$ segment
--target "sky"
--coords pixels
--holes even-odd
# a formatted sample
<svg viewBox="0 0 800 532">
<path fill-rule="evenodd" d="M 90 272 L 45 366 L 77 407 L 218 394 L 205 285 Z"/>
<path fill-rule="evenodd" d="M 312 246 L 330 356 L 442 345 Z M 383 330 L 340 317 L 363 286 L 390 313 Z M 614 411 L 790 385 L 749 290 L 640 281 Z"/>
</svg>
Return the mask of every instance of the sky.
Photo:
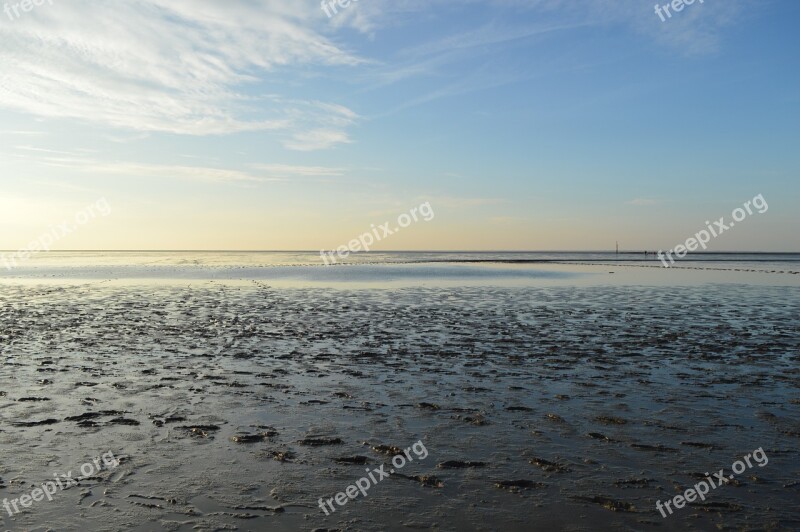
<svg viewBox="0 0 800 532">
<path fill-rule="evenodd" d="M 800 3 L 795 0 L 704 0 L 659 16 L 652 0 L 358 0 L 336 9 L 315 0 L 40 0 L 26 12 L 18 0 L 10 0 L 0 15 L 0 249 L 19 250 L 46 233 L 53 235 L 52 250 L 313 250 L 334 248 L 427 202 L 436 217 L 413 223 L 376 244 L 378 250 L 594 250 L 671 248 L 760 194 L 768 206 L 709 242 L 709 251 L 800 251 L 800 36 Z"/>
</svg>

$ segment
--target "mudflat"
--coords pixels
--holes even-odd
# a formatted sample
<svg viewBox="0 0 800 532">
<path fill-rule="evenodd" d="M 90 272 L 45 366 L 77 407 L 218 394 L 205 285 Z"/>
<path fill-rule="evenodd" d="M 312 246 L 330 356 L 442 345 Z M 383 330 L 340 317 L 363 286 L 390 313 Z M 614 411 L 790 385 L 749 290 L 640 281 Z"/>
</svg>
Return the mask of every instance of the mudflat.
<svg viewBox="0 0 800 532">
<path fill-rule="evenodd" d="M 0 499 L 15 500 L 50 479 L 109 451 L 121 461 L 17 512 L 1 511 L 6 530 L 336 530 L 702 529 L 796 529 L 800 524 L 798 501 L 800 462 L 800 299 L 796 279 L 752 273 L 759 281 L 716 283 L 713 272 L 694 272 L 697 282 L 681 286 L 620 283 L 627 269 L 615 266 L 614 283 L 501 285 L 486 281 L 455 286 L 438 284 L 379 288 L 271 286 L 266 279 L 142 281 L 8 282 L 0 285 L 0 455 Z M 769 462 L 754 464 L 705 496 L 663 517 L 655 507 L 711 475 L 760 448 Z M 412 454 L 404 466 L 343 505 L 319 506 L 377 468 L 393 469 L 392 458 L 419 441 L 426 456 Z"/>
</svg>

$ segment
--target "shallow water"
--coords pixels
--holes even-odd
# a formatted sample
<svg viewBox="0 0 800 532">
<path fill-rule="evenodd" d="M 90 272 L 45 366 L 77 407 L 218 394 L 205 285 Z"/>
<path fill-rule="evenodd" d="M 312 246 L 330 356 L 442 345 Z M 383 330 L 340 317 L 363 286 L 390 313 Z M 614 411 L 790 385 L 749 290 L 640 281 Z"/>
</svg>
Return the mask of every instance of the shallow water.
<svg viewBox="0 0 800 532">
<path fill-rule="evenodd" d="M 796 276 L 743 272 L 717 273 L 641 269 L 546 266 L 562 276 L 527 275 L 507 286 L 502 278 L 421 282 L 417 279 L 379 289 L 327 280 L 322 284 L 304 279 L 302 288 L 271 286 L 262 280 L 92 280 L 8 281 L 0 286 L 0 417 L 0 497 L 18 497 L 59 472 L 65 472 L 108 450 L 127 458 L 118 466 L 3 521 L 10 530 L 186 530 L 439 529 L 443 530 L 616 529 L 797 529 L 800 525 L 798 489 L 800 421 L 800 300 Z M 366 466 L 337 464 L 334 458 L 366 456 L 372 469 L 390 460 L 364 443 L 407 447 L 421 440 L 430 455 L 404 466 L 402 475 L 434 475 L 443 485 L 435 488 L 395 474 L 327 517 L 317 505 L 362 477 Z M 735 482 L 711 491 L 706 501 L 662 518 L 654 505 L 675 495 L 759 447 L 770 463 L 744 471 Z M 440 468 L 436 465 L 450 460 L 483 462 L 483 467 Z M 530 480 L 529 489 L 499 489 L 496 482 Z M 231 441 L 235 435 L 271 434 L 248 445 Z M 302 439 L 341 438 L 337 445 L 309 446 Z M 95 413 L 83 426 L 67 417 Z M 292 452 L 287 461 L 275 460 L 275 453 Z M 184 427 L 219 426 L 194 432 Z M 49 420 L 51 425 L 15 426 Z"/>
</svg>

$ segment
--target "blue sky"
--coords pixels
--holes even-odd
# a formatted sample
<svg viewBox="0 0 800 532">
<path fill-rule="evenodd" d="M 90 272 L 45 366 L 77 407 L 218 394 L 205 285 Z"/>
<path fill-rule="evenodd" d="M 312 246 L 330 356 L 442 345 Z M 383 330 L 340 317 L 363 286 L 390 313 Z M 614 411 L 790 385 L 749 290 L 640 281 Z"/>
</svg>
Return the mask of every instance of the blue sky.
<svg viewBox="0 0 800 532">
<path fill-rule="evenodd" d="M 413 225 L 381 243 L 378 249 L 612 249 L 616 240 L 626 249 L 668 249 L 760 193 L 770 208 L 711 242 L 710 250 L 800 250 L 800 132 L 799 3 L 789 0 L 699 0 L 662 23 L 651 0 L 359 0 L 329 18 L 318 1 L 121 0 L 113 3 L 47 0 L 30 11 L 0 13 L 0 249 L 17 249 L 96 199 L 105 198 L 114 211 L 56 242 L 59 249 L 331 249 L 427 200 L 437 212 L 434 220 Z"/>
</svg>

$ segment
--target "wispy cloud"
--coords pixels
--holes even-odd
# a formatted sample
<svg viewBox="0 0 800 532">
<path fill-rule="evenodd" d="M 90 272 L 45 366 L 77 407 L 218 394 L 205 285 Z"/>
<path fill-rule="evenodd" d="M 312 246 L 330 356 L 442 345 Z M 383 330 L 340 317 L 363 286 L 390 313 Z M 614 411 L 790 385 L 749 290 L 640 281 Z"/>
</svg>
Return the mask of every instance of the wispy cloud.
<svg viewBox="0 0 800 532">
<path fill-rule="evenodd" d="M 421 76 L 440 75 L 447 64 L 463 60 L 471 51 L 514 45 L 521 41 L 588 26 L 620 25 L 667 45 L 693 53 L 713 52 L 719 44 L 721 29 L 738 18 L 747 0 L 732 0 L 696 5 L 665 24 L 640 0 L 420 0 L 374 0 L 357 2 L 328 21 L 316 1 L 257 0 L 236 2 L 209 0 L 120 0 L 105 4 L 82 0 L 41 5 L 18 20 L 0 25 L 0 60 L 4 65 L 0 88 L 0 107 L 38 117 L 75 119 L 127 131 L 121 135 L 161 132 L 185 135 L 216 135 L 260 131 L 271 132 L 286 149 L 301 151 L 321 150 L 353 142 L 349 131 L 360 119 L 354 111 L 338 104 L 271 94 L 259 95 L 260 89 L 285 84 L 287 72 L 311 71 L 317 77 L 326 69 L 347 68 L 373 89 Z M 342 46 L 338 32 L 350 28 L 370 35 L 384 28 L 410 26 L 418 21 L 473 10 L 476 15 L 489 8 L 493 19 L 470 26 L 449 26 L 442 36 L 430 41 L 410 42 L 391 59 L 369 60 Z M 510 64 L 505 71 L 484 71 L 481 80 L 468 76 L 449 77 L 444 86 L 427 89 L 400 108 L 472 91 L 485 90 L 531 76 Z M 540 22 L 530 24 L 532 13 Z"/>
<path fill-rule="evenodd" d="M 54 150 L 26 145 L 15 146 L 16 151 L 17 150 L 33 152 L 66 155 L 73 155 L 73 152 Z"/>
<path fill-rule="evenodd" d="M 283 179 L 295 177 L 327 177 L 340 176 L 344 174 L 344 170 L 340 168 L 333 168 L 318 166 L 302 166 L 279 164 L 255 164 L 251 168 L 262 171 L 269 177 Z"/>
<path fill-rule="evenodd" d="M 337 144 L 347 143 L 352 142 L 345 132 L 331 129 L 316 129 L 318 130 L 300 132 L 295 134 L 291 139 L 284 142 L 284 146 L 289 149 L 299 151 L 311 151 L 329 148 Z"/>
<path fill-rule="evenodd" d="M 135 178 L 149 178 L 172 179 L 217 183 L 254 183 L 283 180 L 278 177 L 270 174 L 262 169 L 256 169 L 252 172 L 235 169 L 208 166 L 163 164 L 152 164 L 124 161 L 106 161 L 86 156 L 85 153 L 50 150 L 24 146 L 20 146 L 17 153 L 1 154 L 16 159 L 23 159 L 31 163 L 77 172 L 83 175 L 123 176 Z"/>
<path fill-rule="evenodd" d="M 88 171 L 109 175 L 123 175 L 137 177 L 149 177 L 169 179 L 178 179 L 221 183 L 232 182 L 254 182 L 277 181 L 278 179 L 237 170 L 210 167 L 175 165 L 157 165 L 122 162 L 120 163 L 96 163 L 84 169 Z"/>
<path fill-rule="evenodd" d="M 433 54 L 450 53 L 467 50 L 479 47 L 484 47 L 503 44 L 526 39 L 536 36 L 589 26 L 592 23 L 585 21 L 580 21 L 575 23 L 557 24 L 550 24 L 544 23 L 533 26 L 517 27 L 513 25 L 500 25 L 492 22 L 457 34 L 447 36 L 437 41 L 414 46 L 403 50 L 401 56 L 428 56 Z"/>
<path fill-rule="evenodd" d="M 366 34 L 372 34 L 384 27 L 406 23 L 413 17 L 418 18 L 428 13 L 450 9 L 490 9 L 495 18 L 511 21 L 504 30 L 493 21 L 483 26 L 442 37 L 437 41 L 412 47 L 409 52 L 440 52 L 512 41 L 533 36 L 543 32 L 587 26 L 621 26 L 666 46 L 677 49 L 687 54 L 709 53 L 718 50 L 723 28 L 740 19 L 746 5 L 757 6 L 757 0 L 729 0 L 697 4 L 696 9 L 685 9 L 665 25 L 654 13 L 654 2 L 648 3 L 637 0 L 507 0 L 374 0 L 354 4 L 335 18 L 336 25 L 351 27 Z M 535 14 L 542 24 L 536 27 L 514 27 L 514 21 L 521 14 Z"/>
<path fill-rule="evenodd" d="M 701 4 L 695 9 L 686 9 L 666 24 L 662 23 L 650 4 L 644 4 L 639 0 L 461 0 L 373 0 L 355 4 L 337 16 L 338 23 L 370 34 L 385 28 L 408 23 L 410 17 L 422 20 L 453 14 L 452 20 L 466 20 L 458 15 L 467 11 L 474 15 L 468 24 L 447 23 L 447 30 L 437 33 L 431 40 L 418 39 L 399 50 L 382 64 L 367 69 L 363 74 L 364 90 L 374 90 L 401 83 L 418 90 L 410 81 L 426 79 L 432 83 L 419 93 L 382 110 L 370 118 L 382 118 L 413 107 L 474 92 L 486 91 L 568 70 L 586 68 L 585 62 L 570 55 L 552 60 L 549 55 L 536 56 L 534 68 L 530 62 L 513 62 L 507 52 L 512 49 L 547 49 L 549 39 L 557 39 L 562 33 L 574 37 L 573 42 L 581 42 L 581 36 L 598 28 L 614 28 L 615 33 L 624 33 L 645 41 L 651 41 L 684 55 L 708 54 L 718 51 L 724 28 L 739 19 L 745 3 L 753 0 L 738 0 Z M 482 22 L 481 13 L 491 13 L 491 17 Z"/>
<path fill-rule="evenodd" d="M 349 140 L 344 128 L 353 123 L 354 113 L 342 107 L 312 101 L 297 105 L 271 97 L 252 97 L 244 88 L 267 81 L 279 69 L 302 65 L 323 67 L 354 66 L 363 61 L 312 28 L 316 15 L 307 4 L 269 0 L 224 3 L 211 0 L 121 0 L 107 4 L 78 0 L 43 5 L 10 24 L 0 24 L 0 60 L 5 64 L 0 88 L 0 107 L 41 117 L 79 119 L 90 123 L 143 132 L 164 132 L 188 135 L 216 135 L 247 131 L 273 131 L 290 139 L 287 143 L 307 149 L 324 148 Z M 321 127 L 328 131 L 323 142 L 318 131 Z M 309 137 L 317 142 L 302 142 Z"/>
<path fill-rule="evenodd" d="M 25 130 L 0 130 L 0 135 L 17 136 L 41 136 L 47 134 L 41 131 Z"/>
</svg>

